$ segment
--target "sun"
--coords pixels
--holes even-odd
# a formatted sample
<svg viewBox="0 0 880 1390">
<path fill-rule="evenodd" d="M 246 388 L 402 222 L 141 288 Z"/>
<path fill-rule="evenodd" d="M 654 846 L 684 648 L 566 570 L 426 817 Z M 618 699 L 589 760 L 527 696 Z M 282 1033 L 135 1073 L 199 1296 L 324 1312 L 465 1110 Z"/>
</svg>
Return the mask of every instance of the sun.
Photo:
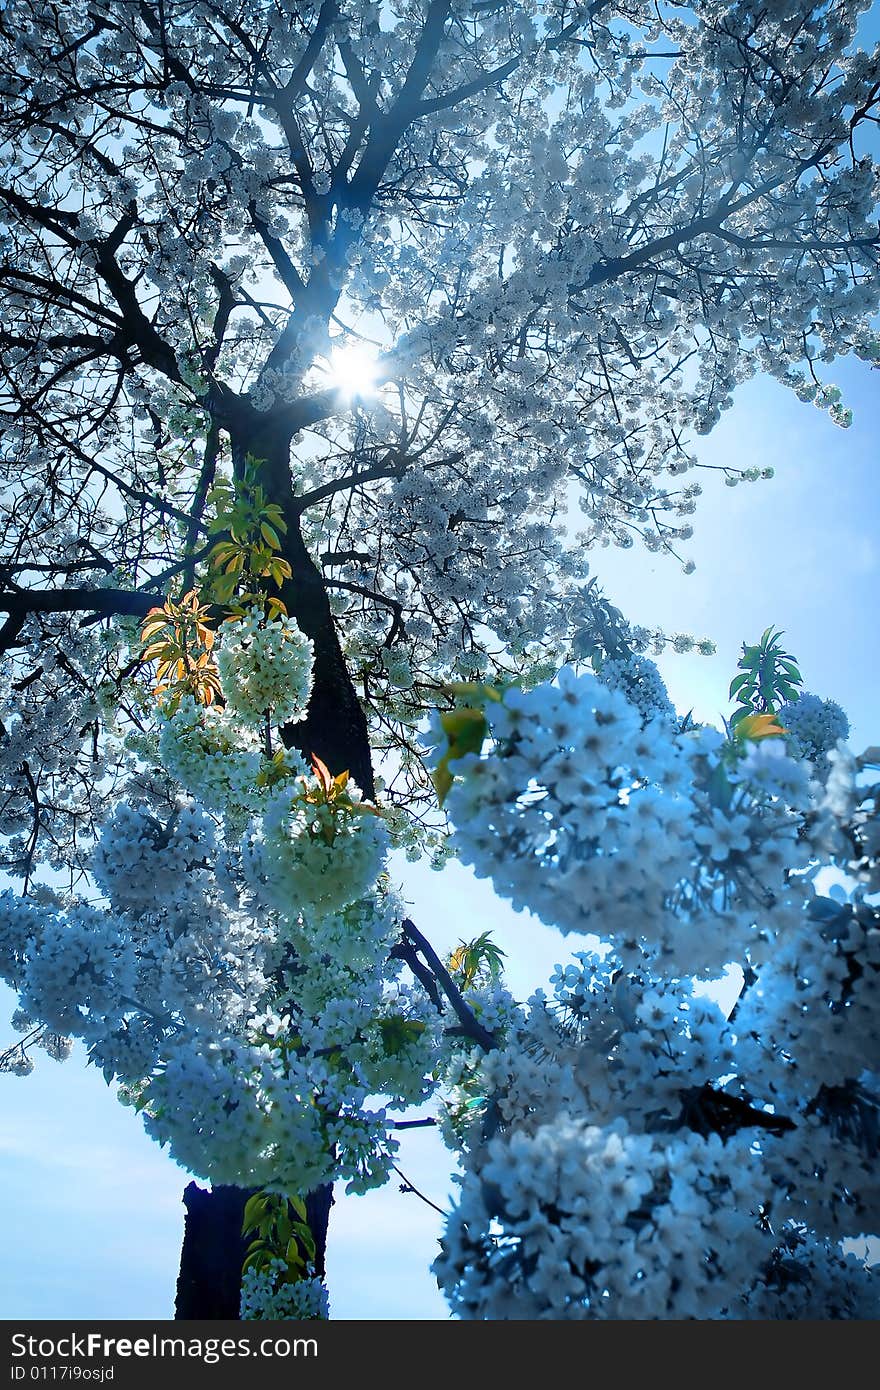
<svg viewBox="0 0 880 1390">
<path fill-rule="evenodd" d="M 379 349 L 364 341 L 354 341 L 332 347 L 327 359 L 328 363 L 327 374 L 331 385 L 349 398 L 368 398 L 374 396 L 378 390 L 379 366 Z"/>
</svg>

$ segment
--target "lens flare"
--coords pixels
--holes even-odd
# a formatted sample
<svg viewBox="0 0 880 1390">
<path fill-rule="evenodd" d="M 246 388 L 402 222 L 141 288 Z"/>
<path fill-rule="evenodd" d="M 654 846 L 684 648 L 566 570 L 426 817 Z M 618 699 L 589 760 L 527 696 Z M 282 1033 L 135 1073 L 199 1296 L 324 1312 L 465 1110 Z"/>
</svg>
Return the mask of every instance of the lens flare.
<svg viewBox="0 0 880 1390">
<path fill-rule="evenodd" d="M 365 342 L 350 342 L 332 348 L 328 358 L 328 377 L 331 384 L 349 398 L 368 398 L 374 396 L 378 388 L 378 349 Z"/>
</svg>

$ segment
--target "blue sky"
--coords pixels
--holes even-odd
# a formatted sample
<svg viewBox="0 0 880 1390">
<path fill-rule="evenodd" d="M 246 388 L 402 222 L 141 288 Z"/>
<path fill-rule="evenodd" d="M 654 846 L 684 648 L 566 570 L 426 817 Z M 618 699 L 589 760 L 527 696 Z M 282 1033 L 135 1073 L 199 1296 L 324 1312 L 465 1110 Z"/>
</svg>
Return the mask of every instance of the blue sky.
<svg viewBox="0 0 880 1390">
<path fill-rule="evenodd" d="M 714 638 L 719 650 L 714 658 L 669 655 L 659 661 L 676 704 L 710 721 L 729 709 L 726 692 L 743 640 L 754 641 L 770 623 L 785 630 L 787 647 L 798 657 L 808 690 L 837 699 L 850 714 L 855 748 L 880 740 L 876 614 L 880 592 L 880 393 L 867 366 L 853 360 L 834 364 L 828 378 L 840 385 L 856 419 L 844 432 L 815 408 L 801 404 L 772 381 L 755 381 L 740 389 L 733 408 L 698 449 L 703 462 L 776 468 L 775 480 L 729 489 L 709 473 L 688 553 L 697 563 L 696 573 L 686 577 L 674 561 L 637 552 L 597 552 L 593 569 L 631 620 Z M 136 1116 L 119 1105 L 113 1092 L 77 1053 L 61 1066 L 41 1054 L 30 1078 L 0 1077 L 0 1218 L 7 1238 L 0 1262 L 0 1314 L 13 1318 L 170 1318 L 184 1213 L 179 1199 L 187 1177 L 143 1133 Z M 328 1271 L 333 1316 L 366 1319 L 445 1318 L 447 1311 L 428 1271 L 443 1222 L 435 1212 L 396 1184 L 363 1198 L 340 1198 L 332 1216 Z M 508 955 L 512 987 L 521 998 L 545 982 L 553 964 L 579 945 L 497 902 L 487 885 L 453 864 L 439 879 L 429 870 L 406 866 L 404 890 L 416 922 L 439 949 L 490 927 Z M 399 1167 L 441 1207 L 452 1192 L 449 1158 L 435 1134 L 421 1130 L 406 1134 Z M 9 1016 L 14 1000 L 5 989 L 0 998 L 0 1018 Z"/>
</svg>

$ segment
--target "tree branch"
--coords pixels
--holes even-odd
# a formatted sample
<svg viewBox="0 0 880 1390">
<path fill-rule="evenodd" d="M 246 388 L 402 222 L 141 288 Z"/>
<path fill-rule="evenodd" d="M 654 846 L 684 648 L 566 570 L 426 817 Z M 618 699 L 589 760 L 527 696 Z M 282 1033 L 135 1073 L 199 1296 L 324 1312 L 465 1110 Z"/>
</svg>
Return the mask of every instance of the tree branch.
<svg viewBox="0 0 880 1390">
<path fill-rule="evenodd" d="M 401 925 L 402 933 L 422 955 L 427 962 L 434 977 L 440 984 L 460 1022 L 464 1035 L 472 1039 L 487 1052 L 492 1050 L 498 1045 L 495 1036 L 481 1024 L 463 998 L 461 993 L 437 954 L 427 940 L 418 930 L 410 918 L 405 918 Z"/>
<path fill-rule="evenodd" d="M 11 620 L 23 622 L 30 614 L 41 613 L 87 612 L 110 616 L 144 616 L 156 603 L 156 595 L 145 592 L 112 588 L 100 589 L 71 588 L 55 590 L 31 590 L 13 593 L 0 593 L 0 612 L 8 613 Z M 6 628 L 8 623 L 0 633 L 0 646 Z"/>
</svg>

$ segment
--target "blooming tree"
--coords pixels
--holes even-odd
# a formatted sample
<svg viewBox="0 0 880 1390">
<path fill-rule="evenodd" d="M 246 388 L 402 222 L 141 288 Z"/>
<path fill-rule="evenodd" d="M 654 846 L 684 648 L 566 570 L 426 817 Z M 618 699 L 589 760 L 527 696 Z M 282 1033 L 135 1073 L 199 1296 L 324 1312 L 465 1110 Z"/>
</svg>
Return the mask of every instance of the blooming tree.
<svg viewBox="0 0 880 1390">
<path fill-rule="evenodd" d="M 331 1183 L 362 1191 L 388 1179 L 398 1114 L 430 1097 L 463 1171 L 435 1272 L 456 1313 L 479 1318 L 871 1316 L 871 1277 L 839 1242 L 876 1227 L 878 882 L 876 751 L 848 753 L 844 712 L 810 694 L 772 632 L 744 652 L 735 722 L 716 732 L 677 717 L 647 651 L 694 640 L 636 629 L 605 601 L 586 565 L 590 548 L 638 543 L 680 558 L 700 490 L 695 437 L 712 429 L 738 383 L 764 370 L 846 426 L 849 415 L 822 366 L 846 351 L 877 359 L 877 174 L 866 141 L 880 105 L 880 58 L 855 43 L 862 3 L 408 0 L 386 4 L 273 0 L 10 0 L 0 12 L 3 491 L 0 542 L 4 874 L 14 883 L 0 900 L 0 969 L 22 999 L 5 1067 L 25 1072 L 37 1041 L 60 1056 L 76 1036 L 157 1140 L 215 1191 L 189 1190 L 179 1316 L 324 1316 L 323 1258 Z M 522 1004 L 503 985 L 502 949 L 483 934 L 444 960 L 405 912 L 387 866 L 393 848 L 440 863 L 453 854 L 563 933 L 601 938 Z M 729 1018 L 698 991 L 732 962 L 742 968 L 743 990 Z M 218 1277 L 207 1280 L 199 1254 L 225 1231 Z"/>
</svg>

